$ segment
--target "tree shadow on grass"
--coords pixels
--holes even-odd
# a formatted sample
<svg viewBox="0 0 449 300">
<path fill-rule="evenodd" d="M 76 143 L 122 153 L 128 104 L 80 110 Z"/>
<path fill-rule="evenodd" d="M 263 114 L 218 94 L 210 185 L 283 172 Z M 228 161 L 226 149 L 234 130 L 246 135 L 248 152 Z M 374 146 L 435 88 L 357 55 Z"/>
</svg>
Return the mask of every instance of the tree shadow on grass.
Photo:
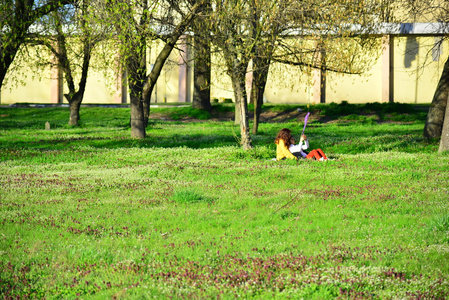
<svg viewBox="0 0 449 300">
<path fill-rule="evenodd" d="M 127 138 L 94 137 L 84 136 L 72 137 L 66 138 L 44 139 L 40 139 L 24 141 L 19 140 L 15 141 L 9 141 L 0 146 L 0 149 L 18 149 L 55 150 L 60 150 L 83 147 L 89 147 L 101 149 L 137 148 L 170 148 L 185 147 L 193 149 L 199 149 L 220 147 L 227 146 L 234 146 L 237 144 L 234 136 L 218 135 L 211 136 L 206 134 L 204 135 L 180 136 L 170 136 L 166 137 L 154 136 L 150 136 L 142 140 Z"/>
<path fill-rule="evenodd" d="M 17 111 L 13 109 L 0 109 L 0 151 L 13 151 L 18 149 L 51 150 L 79 149 L 81 147 L 90 147 L 100 149 L 139 148 L 173 148 L 184 147 L 192 149 L 200 149 L 233 146 L 238 148 L 238 127 L 228 121 L 212 123 L 205 121 L 199 122 L 194 120 L 174 121 L 168 121 L 150 120 L 150 124 L 147 130 L 148 135 L 147 139 L 139 140 L 130 138 L 129 125 L 129 116 L 125 110 L 115 111 L 93 110 L 84 116 L 84 122 L 81 127 L 67 127 L 68 112 L 66 108 L 54 108 L 49 110 L 35 109 L 29 109 Z M 321 117 L 318 111 L 309 120 L 307 134 L 311 139 L 311 148 L 321 148 L 327 153 L 350 153 L 357 152 L 369 153 L 389 147 L 378 147 L 388 142 L 394 150 L 417 152 L 420 148 L 424 150 L 435 145 L 425 145 L 418 138 L 423 130 L 399 125 L 392 122 L 392 126 L 384 125 L 378 127 L 378 122 L 367 122 L 364 116 L 354 114 L 353 119 L 336 120 L 331 124 L 332 118 L 326 120 L 326 115 Z M 298 135 L 302 129 L 302 125 L 306 112 L 290 108 L 273 112 L 271 122 L 266 122 L 260 129 L 258 135 L 253 136 L 254 146 L 267 146 L 275 152 L 274 139 L 277 133 L 281 128 L 292 125 L 291 120 L 296 121 Z M 321 109 L 342 109 L 346 107 L 346 111 L 341 112 L 348 113 L 361 108 L 347 104 L 340 106 L 325 106 Z M 404 115 L 412 109 L 407 106 L 398 106 L 395 113 L 404 121 Z M 54 119 L 51 123 L 52 129 L 48 134 L 44 131 L 46 119 Z M 418 122 L 425 115 L 426 107 L 419 111 Z M 385 136 L 379 141 L 374 138 Z M 413 134 L 412 138 L 405 135 Z"/>
<path fill-rule="evenodd" d="M 239 147 L 238 137 L 232 132 L 227 133 L 225 129 L 220 133 L 209 131 L 206 126 L 204 132 L 195 132 L 189 133 L 189 127 L 176 133 L 171 133 L 172 128 L 163 128 L 164 124 L 157 124 L 160 128 L 149 128 L 147 138 L 141 140 L 129 138 L 129 128 L 124 127 L 104 130 L 82 130 L 78 129 L 70 130 L 61 130 L 60 135 L 57 129 L 51 132 L 57 135 L 46 135 L 44 131 L 36 131 L 30 130 L 31 134 L 23 137 L 19 136 L 10 138 L 14 131 L 0 136 L 0 150 L 16 150 L 20 149 L 41 150 L 59 150 L 85 148 L 91 147 L 101 149 L 138 148 L 175 148 L 184 147 L 192 149 L 202 149 L 222 147 Z M 435 145 L 425 144 L 421 136 L 422 128 L 411 128 L 407 126 L 394 125 L 390 126 L 362 125 L 356 128 L 349 125 L 322 126 L 318 124 L 309 124 L 308 133 L 311 148 L 321 148 L 327 153 L 367 153 L 374 152 L 379 149 L 392 149 L 402 151 L 411 151 L 415 152 L 420 149 L 426 149 Z M 254 137 L 253 146 L 270 146 L 275 152 L 274 138 L 279 128 L 286 125 L 282 124 L 267 126 L 261 133 Z"/>
</svg>

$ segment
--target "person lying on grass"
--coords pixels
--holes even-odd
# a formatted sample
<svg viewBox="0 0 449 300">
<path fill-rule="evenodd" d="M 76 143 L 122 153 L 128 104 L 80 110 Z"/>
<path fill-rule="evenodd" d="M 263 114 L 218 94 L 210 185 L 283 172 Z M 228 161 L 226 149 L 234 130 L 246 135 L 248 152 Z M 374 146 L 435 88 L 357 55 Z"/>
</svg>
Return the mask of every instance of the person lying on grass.
<svg viewBox="0 0 449 300">
<path fill-rule="evenodd" d="M 276 148 L 276 160 L 289 159 L 293 159 L 298 160 L 299 158 L 314 159 L 322 161 L 328 159 L 324 153 L 321 149 L 314 149 L 309 152 L 304 151 L 309 148 L 309 143 L 306 136 L 304 135 L 301 136 L 299 144 L 295 145 L 295 141 L 291 135 L 291 130 L 284 128 L 277 135 L 275 140 Z"/>
</svg>

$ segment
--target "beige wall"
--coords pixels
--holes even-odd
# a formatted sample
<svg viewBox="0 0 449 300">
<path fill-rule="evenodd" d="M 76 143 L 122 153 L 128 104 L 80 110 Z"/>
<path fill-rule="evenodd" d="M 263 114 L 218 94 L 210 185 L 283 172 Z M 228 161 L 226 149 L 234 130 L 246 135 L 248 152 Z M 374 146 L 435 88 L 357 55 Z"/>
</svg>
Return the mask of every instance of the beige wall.
<svg viewBox="0 0 449 300">
<path fill-rule="evenodd" d="M 310 75 L 301 73 L 298 67 L 278 64 L 273 64 L 270 68 L 265 94 L 265 100 L 270 103 L 290 103 L 307 102 L 312 95 L 311 83 L 314 79 Z"/>
<path fill-rule="evenodd" d="M 393 62 L 392 66 L 393 86 L 393 98 L 394 102 L 413 103 L 430 103 L 444 65 L 449 56 L 449 41 L 445 40 L 440 51 L 431 51 L 437 38 L 420 36 L 421 37 L 393 37 Z M 379 58 L 369 71 L 361 75 L 345 75 L 329 72 L 326 76 L 326 103 L 346 101 L 353 103 L 382 102 L 383 75 L 382 70 L 382 57 Z M 271 81 L 267 84 L 266 99 L 270 102 L 292 103 L 296 102 L 309 103 L 313 102 L 313 87 L 308 83 L 312 79 L 294 73 L 286 67 L 284 72 L 278 72 L 277 76 L 271 72 L 269 79 Z M 283 80 L 294 86 L 290 88 Z"/>
<path fill-rule="evenodd" d="M 20 84 L 9 81 L 2 87 L 0 100 L 2 104 L 25 103 L 52 103 L 57 96 L 51 95 L 56 92 L 51 88 L 57 85 L 55 71 L 48 67 L 35 72 L 26 72 L 27 67 L 23 67 L 20 71 L 26 75 L 19 76 Z M 117 86 L 120 80 L 114 70 L 107 70 L 107 74 L 102 70 L 96 68 L 89 69 L 89 76 L 84 97 L 83 102 L 87 104 L 92 103 L 100 104 L 117 103 L 121 103 L 121 86 Z M 180 58 L 179 51 L 174 51 L 164 67 L 156 86 L 151 100 L 160 103 L 165 101 L 170 102 L 178 102 L 178 86 L 179 68 Z M 154 44 L 148 50 L 148 62 L 149 66 L 154 62 L 161 46 Z M 63 92 L 68 92 L 68 87 L 64 83 Z M 67 103 L 66 99 L 62 97 L 62 103 Z"/>
<path fill-rule="evenodd" d="M 155 87 L 152 96 L 151 101 L 159 103 L 170 102 L 178 102 L 178 87 L 179 83 L 178 79 L 179 75 L 179 64 L 185 61 L 180 56 L 180 52 L 175 50 L 170 56 L 164 67 Z M 148 51 L 148 63 L 151 67 L 151 65 L 156 59 L 162 46 L 159 44 L 152 44 Z"/>
<path fill-rule="evenodd" d="M 382 63 L 380 58 L 373 66 L 371 70 L 361 75 L 344 75 L 330 72 L 327 74 L 326 97 L 326 103 L 337 102 L 346 101 L 354 103 L 381 102 L 382 86 Z"/>
<path fill-rule="evenodd" d="M 414 103 L 431 103 L 434 92 L 442 72 L 443 67 L 449 55 L 449 44 L 447 40 L 442 44 L 441 54 L 434 58 L 432 56 L 432 48 L 435 42 L 435 37 L 419 37 L 415 38 L 409 37 L 397 37 L 394 43 L 394 99 L 399 102 Z"/>
<path fill-rule="evenodd" d="M 49 103 L 50 99 L 51 89 L 50 78 L 40 79 L 33 79 L 29 77 L 22 79 L 26 85 L 18 84 L 8 84 L 4 85 L 1 91 L 1 104 L 7 104 L 28 102 L 33 103 Z"/>
<path fill-rule="evenodd" d="M 441 53 L 433 58 L 431 48 L 435 42 L 435 37 L 403 37 L 393 37 L 392 51 L 393 55 L 392 73 L 394 78 L 393 91 L 393 98 L 395 102 L 419 103 L 430 103 L 445 62 L 449 55 L 449 41 L 444 41 Z M 380 57 L 369 71 L 362 75 L 342 75 L 328 72 L 326 76 L 326 103 L 345 101 L 353 103 L 376 102 L 382 102 L 383 76 L 382 69 L 384 60 Z M 273 64 L 270 68 L 270 72 L 266 89 L 265 100 L 271 103 L 312 103 L 317 91 L 314 91 L 312 75 L 303 75 L 297 67 Z M 28 102 L 37 103 L 51 103 L 52 93 L 51 71 L 49 67 L 40 74 L 40 79 L 32 79 L 32 73 L 20 79 L 27 84 L 16 86 L 9 83 L 2 88 L 1 95 L 1 104 L 7 104 Z M 179 51 L 175 50 L 164 68 L 152 97 L 152 102 L 180 102 L 179 90 L 181 86 L 179 79 L 181 75 L 180 64 L 184 61 L 181 57 Z M 104 76 L 103 72 L 91 70 L 83 103 L 117 103 L 116 84 L 114 76 Z M 233 92 L 229 77 L 225 73 L 218 58 L 214 58 L 211 93 L 212 98 L 233 98 Z M 182 77 L 186 82 L 187 95 L 185 100 L 190 101 L 192 89 L 192 67 L 188 71 L 188 78 Z M 160 46 L 154 44 L 149 51 L 148 63 L 154 62 Z M 188 55 L 186 60 L 191 59 Z"/>
<path fill-rule="evenodd" d="M 393 85 L 393 98 L 395 102 L 412 103 L 430 103 L 444 65 L 449 56 L 449 41 L 444 42 L 440 51 L 439 55 L 432 55 L 432 48 L 436 41 L 435 37 L 407 37 L 393 37 L 393 63 L 392 67 Z M 329 72 L 326 76 L 326 103 L 346 101 L 353 103 L 382 102 L 383 75 L 382 70 L 382 57 L 379 58 L 369 71 L 361 75 L 345 75 Z M 265 98 L 270 102 L 280 102 L 287 103 L 296 102 L 309 103 L 313 102 L 313 87 L 308 83 L 312 79 L 294 73 L 289 67 L 285 67 L 285 72 L 278 72 L 277 76 L 271 72 Z M 283 80 L 294 86 L 290 88 Z"/>
</svg>

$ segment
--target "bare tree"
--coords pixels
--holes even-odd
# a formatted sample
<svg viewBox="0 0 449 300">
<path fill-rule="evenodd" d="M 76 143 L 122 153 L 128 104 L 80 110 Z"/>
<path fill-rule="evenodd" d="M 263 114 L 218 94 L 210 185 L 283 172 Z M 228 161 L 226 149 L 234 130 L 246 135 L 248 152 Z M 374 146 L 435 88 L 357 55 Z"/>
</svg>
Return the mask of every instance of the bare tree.
<svg viewBox="0 0 449 300">
<path fill-rule="evenodd" d="M 234 93 L 236 108 L 236 122 L 240 123 L 241 144 L 244 149 L 252 149 L 252 144 L 249 129 L 247 98 L 245 83 L 248 64 L 251 58 L 256 44 L 259 40 L 255 32 L 255 28 L 250 25 L 253 17 L 251 6 L 255 4 L 255 1 L 230 0 L 218 1 L 212 1 L 212 12 L 210 17 L 210 21 L 213 43 L 221 49 L 223 59 L 227 74 L 230 76 Z"/>
<path fill-rule="evenodd" d="M 155 85 L 165 63 L 180 37 L 188 28 L 206 0 L 197 0 L 193 5 L 181 0 L 154 1 L 142 0 L 106 0 L 106 8 L 107 13 L 105 19 L 108 23 L 113 24 L 115 31 L 111 41 L 116 42 L 115 48 L 119 49 L 120 58 L 128 75 L 128 83 L 130 92 L 131 112 L 131 137 L 136 138 L 144 138 L 146 134 L 146 127 L 148 123 L 151 95 Z M 152 69 L 148 73 L 146 61 L 146 51 L 148 43 L 153 40 L 160 40 L 165 44 L 158 54 Z"/>
<path fill-rule="evenodd" d="M 95 19 L 96 11 L 90 0 L 84 0 L 77 4 L 61 8 L 50 13 L 46 19 L 40 20 L 38 24 L 44 29 L 43 34 L 37 35 L 29 40 L 29 44 L 46 46 L 56 59 L 56 63 L 45 61 L 39 63 L 54 64 L 63 71 L 68 88 L 68 92 L 64 95 L 69 103 L 70 112 L 69 125 L 78 126 L 80 119 L 80 109 L 82 101 L 84 97 L 92 55 L 95 48 L 105 37 L 105 30 L 99 27 Z M 47 59 L 41 57 L 40 60 Z M 78 85 L 76 83 L 79 76 Z"/>
<path fill-rule="evenodd" d="M 198 17 L 196 18 L 191 27 L 194 34 L 193 38 L 194 56 L 194 75 L 193 73 L 194 84 L 192 102 L 192 107 L 211 112 L 212 108 L 210 100 L 211 76 L 211 46 L 210 29 L 204 25 L 208 20 L 207 18 L 211 8 L 210 4 L 210 0 L 207 0 L 201 9 Z"/>
<path fill-rule="evenodd" d="M 376 57 L 371 55 L 369 60 L 364 59 L 369 51 L 380 54 L 381 45 L 378 39 L 371 39 L 367 37 L 382 20 L 382 14 L 387 6 L 383 1 L 366 0 L 362 1 L 348 0 L 329 0 L 325 1 L 309 0 L 242 1 L 236 0 L 213 1 L 213 13 L 211 17 L 214 44 L 221 48 L 227 72 L 231 78 L 236 102 L 236 121 L 240 122 L 243 149 L 251 149 L 251 139 L 247 131 L 248 127 L 245 82 L 246 69 L 250 60 L 252 60 L 253 81 L 252 98 L 255 105 L 255 118 L 253 133 L 257 132 L 261 104 L 270 64 L 276 62 L 300 66 L 304 72 L 309 72 L 314 68 L 352 74 L 361 73 Z M 317 52 L 325 53 L 328 59 L 316 59 Z"/>
<path fill-rule="evenodd" d="M 380 53 L 381 44 L 377 38 L 369 38 L 368 34 L 376 32 L 381 23 L 389 18 L 393 0 L 373 1 L 369 0 L 361 1 L 348 1 L 334 0 L 324 1 L 307 0 L 303 1 L 286 1 L 278 3 L 282 8 L 282 14 L 265 20 L 255 13 L 254 26 L 262 29 L 262 37 L 264 42 L 256 45 L 253 60 L 253 83 L 251 91 L 251 101 L 254 105 L 254 113 L 253 134 L 257 133 L 259 118 L 267 76 L 270 64 L 274 62 L 301 67 L 302 73 L 309 73 L 314 69 L 320 69 L 324 75 L 328 72 L 334 72 L 346 74 L 360 74 L 369 69 Z"/>
</svg>

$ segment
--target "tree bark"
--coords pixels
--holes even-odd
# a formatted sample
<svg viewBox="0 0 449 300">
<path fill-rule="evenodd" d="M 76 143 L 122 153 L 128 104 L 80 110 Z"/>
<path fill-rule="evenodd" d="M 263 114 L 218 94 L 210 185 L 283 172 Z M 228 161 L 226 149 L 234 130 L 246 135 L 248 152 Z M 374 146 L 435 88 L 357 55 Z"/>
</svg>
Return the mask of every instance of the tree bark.
<svg viewBox="0 0 449 300">
<path fill-rule="evenodd" d="M 81 93 L 76 93 L 69 101 L 70 116 L 69 119 L 69 125 L 74 126 L 79 126 L 80 116 L 80 107 L 82 102 L 83 96 L 84 91 Z"/>
<path fill-rule="evenodd" d="M 234 91 L 234 96 L 235 100 L 234 107 L 235 105 L 234 117 L 234 125 L 240 125 L 241 121 L 241 110 L 240 112 L 241 107 L 238 101 L 239 101 L 238 96 L 236 93 L 235 88 Z M 232 83 L 233 87 L 234 89 L 234 83 Z"/>
<path fill-rule="evenodd" d="M 227 69 L 231 77 L 235 98 L 236 111 L 238 111 L 238 115 L 236 115 L 236 119 L 238 117 L 239 121 L 241 136 L 241 144 L 243 149 L 246 150 L 252 149 L 252 144 L 251 137 L 249 131 L 248 108 L 247 102 L 246 83 L 246 77 L 245 77 L 248 63 L 240 63 L 236 57 L 228 65 L 232 65 L 232 69 Z M 232 56 L 229 52 L 227 55 Z"/>
<path fill-rule="evenodd" d="M 443 71 L 438 84 L 428 113 L 426 122 L 423 133 L 424 137 L 428 139 L 437 138 L 441 137 L 442 130 L 445 117 L 446 108 L 448 100 L 449 94 L 449 56 L 444 66 Z"/>
<path fill-rule="evenodd" d="M 211 56 L 210 37 L 210 33 L 204 25 L 204 22 L 207 22 L 206 16 L 210 13 L 210 0 L 206 0 L 203 5 L 199 10 L 200 16 L 194 20 L 193 24 L 194 36 L 194 86 L 192 102 L 192 107 L 195 108 L 210 112 L 212 109 L 210 95 L 211 69 Z"/>
<path fill-rule="evenodd" d="M 194 50 L 195 48 L 194 57 L 195 55 L 194 64 L 194 87 L 192 103 L 192 107 L 207 111 L 211 112 L 212 108 L 210 100 L 210 92 L 211 70 L 211 58 L 210 47 L 208 39 L 204 34 L 200 33 L 198 35 L 195 31 L 194 42 Z"/>
<path fill-rule="evenodd" d="M 146 67 L 145 45 L 141 45 L 140 49 L 136 49 L 128 58 L 127 65 L 127 70 L 130 75 L 128 82 L 130 94 L 131 119 L 130 123 L 131 127 L 131 138 L 142 139 L 146 137 L 146 127 L 148 123 L 149 110 L 149 106 L 144 107 L 144 95 L 143 91 L 146 74 Z"/>
<path fill-rule="evenodd" d="M 439 148 L 438 152 L 441 153 L 449 150 L 449 105 L 446 105 L 444 120 L 441 136 Z"/>
<path fill-rule="evenodd" d="M 146 132 L 144 118 L 143 101 L 132 92 L 130 93 L 131 111 L 131 119 L 130 123 L 131 127 L 131 138 L 140 139 L 144 139 L 146 136 Z M 131 85 L 130 84 L 130 89 L 132 89 Z"/>
<path fill-rule="evenodd" d="M 251 93 L 251 101 L 254 105 L 254 114 L 252 132 L 253 134 L 257 134 L 259 125 L 261 110 L 263 103 L 263 97 L 265 89 L 268 76 L 270 61 L 269 59 L 265 59 L 258 57 L 253 57 L 253 77 Z"/>
<path fill-rule="evenodd" d="M 0 50 L 4 50 L 4 54 L 0 53 L 0 91 L 2 86 L 8 70 L 14 59 L 19 47 L 17 44 L 17 46 L 13 45 L 15 46 L 10 46 L 5 48 L 5 49 L 0 48 Z"/>
<path fill-rule="evenodd" d="M 149 123 L 150 109 L 150 101 L 143 101 L 142 106 L 143 106 L 143 110 L 144 126 L 147 127 Z"/>
</svg>

